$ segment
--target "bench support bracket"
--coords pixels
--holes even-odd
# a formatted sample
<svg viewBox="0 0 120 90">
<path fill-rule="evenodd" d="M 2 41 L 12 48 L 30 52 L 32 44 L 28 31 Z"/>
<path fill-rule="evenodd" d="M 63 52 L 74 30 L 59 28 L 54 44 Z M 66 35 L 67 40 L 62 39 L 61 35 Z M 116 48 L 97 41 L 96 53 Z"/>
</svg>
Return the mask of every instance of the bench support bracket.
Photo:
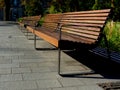
<svg viewBox="0 0 120 90">
<path fill-rule="evenodd" d="M 95 71 L 92 70 L 84 72 L 77 73 L 65 74 L 61 74 L 61 50 L 62 49 L 58 48 L 58 74 L 61 76 L 65 77 L 69 77 L 77 75 L 82 75 L 95 74 Z"/>
</svg>

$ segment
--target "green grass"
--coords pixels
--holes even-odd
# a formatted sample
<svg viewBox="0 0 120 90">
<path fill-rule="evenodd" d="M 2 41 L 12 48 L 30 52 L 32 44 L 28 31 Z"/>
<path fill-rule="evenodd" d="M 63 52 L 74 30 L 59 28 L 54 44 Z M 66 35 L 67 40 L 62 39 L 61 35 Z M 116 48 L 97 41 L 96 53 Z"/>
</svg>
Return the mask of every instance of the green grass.
<svg viewBox="0 0 120 90">
<path fill-rule="evenodd" d="M 106 34 L 109 46 L 110 50 L 111 50 L 115 51 L 120 52 L 120 22 L 111 22 L 109 21 L 105 27 L 104 30 L 105 28 L 104 33 Z M 103 47 L 106 46 L 102 43 L 104 42 L 101 42 L 101 46 Z"/>
</svg>

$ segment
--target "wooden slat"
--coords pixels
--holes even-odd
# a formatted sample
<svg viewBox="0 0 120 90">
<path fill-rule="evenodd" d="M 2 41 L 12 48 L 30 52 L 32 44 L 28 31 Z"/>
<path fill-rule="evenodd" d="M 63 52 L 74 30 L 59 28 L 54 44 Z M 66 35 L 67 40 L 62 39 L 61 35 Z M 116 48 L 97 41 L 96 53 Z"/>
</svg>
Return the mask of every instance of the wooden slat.
<svg viewBox="0 0 120 90">
<path fill-rule="evenodd" d="M 74 20 L 74 19 L 81 20 L 99 20 L 97 21 L 102 20 L 106 20 L 106 17 L 100 17 L 102 16 L 97 17 L 93 16 L 95 17 L 88 17 L 84 18 L 82 17 L 76 18 L 78 17 L 74 18 L 76 17 L 69 17 L 65 16 L 67 17 L 62 18 L 62 20 L 66 19 L 64 20 L 68 19 L 67 20 L 71 19 Z"/>
<path fill-rule="evenodd" d="M 37 24 L 41 17 L 40 15 L 37 16 L 33 16 L 23 17 L 23 19 L 22 23 L 30 26 L 35 26 L 36 22 Z"/>
<path fill-rule="evenodd" d="M 36 30 L 30 26 L 28 26 L 27 29 L 32 32 L 32 33 L 45 40 L 46 41 L 47 41 L 53 45 L 57 47 L 58 47 L 58 39 L 55 38 L 50 36 L 51 35 L 48 35 L 44 33 L 42 33 L 40 29 L 38 30 Z"/>
<path fill-rule="evenodd" d="M 80 30 L 78 29 L 82 30 L 80 29 L 84 30 L 97 32 L 100 32 L 100 28 L 96 27 L 89 27 L 79 26 L 81 27 L 73 26 L 69 26 L 69 28 L 74 28 Z M 63 28 L 64 28 L 64 27 L 63 26 Z"/>
<path fill-rule="evenodd" d="M 70 31 L 66 30 L 61 30 L 64 32 L 76 35 L 83 37 L 94 39 L 97 39 L 98 36 L 90 35 L 91 34 L 80 33 L 72 31 L 68 30 Z"/>
<path fill-rule="evenodd" d="M 85 30 L 81 29 L 78 29 L 66 27 L 63 27 L 62 31 L 65 30 L 63 31 L 67 30 L 79 33 L 83 33 L 87 34 L 94 35 L 98 36 L 100 32 L 92 31 L 87 30 L 83 29 Z"/>
<path fill-rule="evenodd" d="M 48 35 L 37 30 L 35 30 L 34 34 L 48 42 L 57 47 L 58 47 L 58 39 L 55 38 L 50 36 L 51 35 Z"/>
<path fill-rule="evenodd" d="M 56 29 L 58 25 L 57 23 L 59 22 L 62 16 L 62 14 L 47 14 L 44 19 L 44 24 L 43 22 L 42 27 L 45 27 L 51 30 L 52 31 L 56 30 Z"/>
<path fill-rule="evenodd" d="M 67 15 L 64 17 L 103 17 L 108 16 L 108 13 L 93 13 L 95 14 L 91 13 L 89 14 L 79 14 L 73 15 L 75 14 L 71 15 Z"/>
<path fill-rule="evenodd" d="M 35 29 L 34 31 L 34 27 L 28 26 L 25 28 L 32 33 L 34 33 Z"/>
<path fill-rule="evenodd" d="M 79 37 L 79 36 L 67 33 L 64 34 L 63 32 L 61 38 L 63 39 L 61 40 L 66 40 L 79 43 L 92 44 L 97 40 L 95 40 L 89 38 L 83 37 Z"/>
<path fill-rule="evenodd" d="M 78 23 L 94 23 L 98 24 L 102 24 L 106 21 L 102 21 L 92 20 L 79 20 L 77 19 L 73 20 L 69 19 L 71 20 L 63 20 L 61 21 L 65 22 Z"/>
<path fill-rule="evenodd" d="M 63 13 L 67 15 L 68 14 L 76 14 L 81 13 L 81 14 L 94 13 L 103 13 L 104 12 L 109 13 L 110 11 L 110 9 L 106 9 L 102 10 L 94 10 L 86 11 L 74 12 L 75 13 L 71 12 Z"/>
<path fill-rule="evenodd" d="M 86 23 L 88 24 L 84 23 L 77 23 L 65 22 L 60 22 L 60 24 L 66 25 L 70 25 L 79 26 L 80 28 L 80 26 L 84 27 L 82 26 L 87 27 L 97 27 L 102 28 L 103 24 L 90 24 Z"/>
</svg>

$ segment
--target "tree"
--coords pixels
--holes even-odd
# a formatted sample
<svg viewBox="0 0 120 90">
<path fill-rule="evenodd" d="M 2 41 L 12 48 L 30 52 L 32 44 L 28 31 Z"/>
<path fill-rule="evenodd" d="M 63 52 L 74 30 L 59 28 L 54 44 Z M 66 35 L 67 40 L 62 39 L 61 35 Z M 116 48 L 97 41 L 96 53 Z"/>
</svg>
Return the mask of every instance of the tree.
<svg viewBox="0 0 120 90">
<path fill-rule="evenodd" d="M 5 12 L 6 14 L 5 13 L 6 20 L 9 20 L 10 8 L 10 0 L 4 0 L 5 2 Z"/>
<path fill-rule="evenodd" d="M 51 0 L 21 0 L 21 2 L 25 9 L 25 12 L 24 12 L 26 16 L 39 15 L 41 14 L 42 16 L 46 10 L 47 6 L 47 3 Z"/>
<path fill-rule="evenodd" d="M 112 0 L 113 8 L 114 17 L 113 18 L 114 21 L 120 21 L 120 1 L 118 0 L 113 0 L 115 1 Z"/>
<path fill-rule="evenodd" d="M 43 15 L 45 13 L 58 13 L 63 12 L 76 11 L 80 11 L 99 9 L 105 9 L 113 7 L 114 8 L 113 17 L 114 15 L 113 19 L 116 20 L 120 20 L 120 4 L 119 0 L 21 0 L 22 3 L 25 7 L 25 11 L 26 15 L 37 15 L 41 14 Z"/>
<path fill-rule="evenodd" d="M 50 8 L 47 10 L 51 13 L 52 11 L 52 13 L 61 12 L 77 11 L 86 10 L 90 10 L 94 3 L 94 1 L 92 0 L 52 0 L 50 4 Z"/>
<path fill-rule="evenodd" d="M 5 5 L 4 0 L 0 0 L 0 8 L 3 8 Z"/>
</svg>

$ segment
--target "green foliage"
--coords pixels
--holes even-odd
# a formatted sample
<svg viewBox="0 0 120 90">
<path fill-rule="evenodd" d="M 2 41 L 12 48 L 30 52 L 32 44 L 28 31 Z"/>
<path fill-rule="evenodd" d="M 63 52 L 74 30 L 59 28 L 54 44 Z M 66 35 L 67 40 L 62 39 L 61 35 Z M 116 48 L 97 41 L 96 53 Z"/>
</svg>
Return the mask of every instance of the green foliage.
<svg viewBox="0 0 120 90">
<path fill-rule="evenodd" d="M 17 18 L 19 19 L 16 21 L 21 22 L 23 21 L 23 18 Z"/>
<path fill-rule="evenodd" d="M 42 25 L 44 21 L 44 17 L 41 17 L 38 23 L 40 27 Z"/>
<path fill-rule="evenodd" d="M 110 17 L 115 21 L 120 21 L 120 1 L 118 0 L 22 0 L 22 5 L 25 6 L 25 15 L 28 16 L 37 15 L 41 15 L 39 14 L 43 15 L 47 13 L 56 13 L 63 12 L 76 11 L 80 11 L 99 9 L 111 8 L 112 6 L 113 10 L 113 12 L 112 16 L 114 17 Z"/>
<path fill-rule="evenodd" d="M 76 11 L 86 10 L 90 10 L 94 3 L 94 1 L 92 0 L 52 0 L 50 4 L 50 8 L 49 6 L 48 11 L 50 13 L 63 12 Z"/>
<path fill-rule="evenodd" d="M 51 5 L 49 9 L 48 8 L 48 13 L 58 13 L 58 12 L 55 8 L 55 6 Z"/>
<path fill-rule="evenodd" d="M 43 10 L 41 3 L 41 1 L 39 0 L 32 0 L 28 1 L 25 5 L 25 14 L 28 16 L 38 15 L 42 14 Z"/>
<path fill-rule="evenodd" d="M 0 8 L 3 8 L 5 5 L 4 0 L 0 0 Z"/>
<path fill-rule="evenodd" d="M 59 1 L 55 0 L 52 0 L 50 4 L 50 6 L 47 10 L 47 13 L 57 13 L 62 12 L 61 5 L 60 6 Z"/>
<path fill-rule="evenodd" d="M 118 51 L 120 52 L 120 22 L 108 22 L 105 28 L 105 32 L 104 33 L 106 34 L 109 45 L 109 47 L 111 50 Z M 106 47 L 105 46 L 103 42 L 102 40 L 101 45 L 102 47 Z"/>
<path fill-rule="evenodd" d="M 118 0 L 114 0 L 113 5 L 114 3 L 113 9 L 114 7 L 113 16 L 114 21 L 120 21 L 120 1 Z"/>
</svg>

